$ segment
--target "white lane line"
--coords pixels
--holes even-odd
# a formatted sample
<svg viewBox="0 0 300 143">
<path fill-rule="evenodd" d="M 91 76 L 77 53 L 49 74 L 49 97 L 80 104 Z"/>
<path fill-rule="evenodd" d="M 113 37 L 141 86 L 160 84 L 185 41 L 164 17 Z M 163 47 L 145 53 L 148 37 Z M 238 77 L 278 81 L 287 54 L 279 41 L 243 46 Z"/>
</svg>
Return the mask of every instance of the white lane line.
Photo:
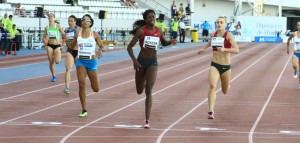
<svg viewBox="0 0 300 143">
<path fill-rule="evenodd" d="M 60 141 L 60 143 L 64 143 L 67 139 L 77 132 L 86 127 L 90 125 L 103 119 L 112 115 L 129 107 L 139 102 L 144 100 L 145 98 L 145 97 L 132 103 L 121 108 L 110 113 L 87 124 L 82 126 L 79 128 L 78 128 L 67 135 Z M 161 92 L 171 87 L 181 83 L 182 82 L 183 82 L 190 79 L 191 78 L 200 74 L 209 69 L 210 68 L 207 68 L 193 75 L 186 78 L 171 85 L 156 92 L 151 95 L 153 96 L 157 95 L 156 94 Z M 237 57 L 246 53 L 260 46 L 256 46 L 255 48 L 252 48 L 234 57 L 233 58 Z"/>
<path fill-rule="evenodd" d="M 0 64 L 3 63 L 11 63 L 21 61 L 25 61 L 38 59 L 45 58 L 46 61 L 47 59 L 46 54 L 44 55 L 40 55 L 40 57 L 30 58 L 16 60 L 12 60 L 4 61 L 0 62 Z"/>
<path fill-rule="evenodd" d="M 259 122 L 267 107 L 274 93 L 274 92 L 278 85 L 280 80 L 281 80 L 283 74 L 292 56 L 292 53 L 291 55 L 288 59 L 279 76 L 271 92 L 268 97 L 268 98 L 265 103 L 260 113 L 252 127 L 248 136 L 248 139 L 249 143 L 253 143 L 253 134 Z"/>
<path fill-rule="evenodd" d="M 60 83 L 62 84 L 59 84 L 52 86 L 44 88 L 38 89 L 39 90 L 35 90 L 28 92 L 24 93 L 13 96 L 12 96 L 5 98 L 1 98 L 0 101 L 1 101 L 14 98 L 26 95 L 28 94 L 37 92 L 45 90 L 54 88 L 60 86 L 65 85 L 65 83 Z M 120 69 L 113 71 L 97 75 L 100 76 L 102 76 L 115 73 L 116 72 L 118 72 L 129 69 L 131 69 L 134 67 L 125 67 L 127 68 Z M 196 49 L 195 51 L 193 51 L 181 54 L 175 55 L 168 57 L 164 58 L 158 61 L 161 61 L 165 60 L 179 56 L 186 55 L 186 54 L 195 53 Z M 70 84 L 76 82 L 76 84 L 78 80 L 77 80 L 70 81 Z"/>
<path fill-rule="evenodd" d="M 23 79 L 22 80 L 18 80 L 10 82 L 0 84 L 0 86 L 9 84 L 18 82 L 28 80 L 39 78 L 44 77 L 51 76 L 49 75 L 45 75 L 41 76 L 35 77 Z M 190 52 L 182 53 L 172 56 L 161 59 L 158 60 L 161 61 L 171 58 L 179 56 L 188 54 L 192 53 L 196 53 L 194 52 L 198 51 L 198 49 L 196 50 L 194 50 Z M 125 59 L 127 60 L 123 60 L 112 62 L 107 63 L 99 65 L 97 66 L 102 66 L 110 64 L 113 64 L 126 61 L 128 60 L 132 60 L 130 59 Z M 56 73 L 56 75 L 60 74 L 64 74 L 65 72 L 66 71 L 62 72 Z M 171 50 L 174 51 L 181 51 L 184 49 L 179 49 L 177 50 Z M 77 70 L 73 70 L 71 71 L 75 71 Z"/>
<path fill-rule="evenodd" d="M 143 98 L 138 100 L 117 110 L 114 111 L 93 121 L 78 128 L 67 135 L 59 142 L 61 143 L 65 142 L 67 139 L 77 132 L 86 127 L 90 125 L 103 119 L 112 115 L 129 107 L 144 100 L 145 98 L 145 97 Z M 174 86 L 179 84 L 196 76 L 208 70 L 209 69 L 205 69 L 201 71 L 184 79 L 177 82 L 162 89 L 152 94 L 152 96 L 153 96 Z"/>
<path fill-rule="evenodd" d="M 41 112 L 55 107 L 68 103 L 76 100 L 80 98 L 76 98 L 71 100 L 70 100 L 54 105 L 50 106 L 46 108 L 41 109 L 37 111 L 31 112 L 31 113 L 20 116 L 6 121 L 0 122 L 0 125 L 2 125 L 12 121 L 14 121 L 21 118 Z M 204 56 L 200 58 L 197 58 L 183 63 L 179 64 L 176 65 L 159 71 L 159 73 L 162 72 L 178 67 L 179 67 L 190 62 L 197 61 L 195 60 L 200 60 L 204 58 L 210 56 L 208 55 Z M 133 78 L 132 80 L 130 80 L 117 84 L 116 84 L 113 86 L 111 86 L 107 88 L 100 90 L 100 92 L 101 92 L 117 87 L 130 82 L 135 81 Z M 86 95 L 86 96 L 90 96 L 94 94 L 96 94 L 99 92 L 93 92 L 91 93 Z"/>
<path fill-rule="evenodd" d="M 221 129 L 215 128 L 216 129 L 214 130 L 208 130 L 210 129 L 214 129 L 214 128 L 209 128 L 205 129 L 204 126 L 201 131 L 201 127 L 197 127 L 194 129 L 170 129 L 170 131 L 183 132 L 206 132 L 221 133 L 225 133 L 244 134 L 249 134 L 249 132 L 237 131 L 232 131 Z M 81 126 L 79 125 L 72 125 L 58 124 L 61 122 L 58 122 L 54 124 L 41 124 L 23 123 L 19 123 L 14 122 L 6 124 L 6 126 L 35 126 L 52 127 L 56 127 L 73 128 L 77 128 Z M 89 126 L 85 128 L 94 129 L 112 129 L 125 128 L 130 130 L 130 129 L 134 130 L 139 129 L 144 129 L 139 127 L 141 127 L 141 125 L 130 125 L 122 124 L 124 125 L 120 125 L 102 126 L 97 125 L 95 126 Z M 266 135 L 289 135 L 287 136 L 296 135 L 300 135 L 300 131 L 282 131 L 278 132 L 272 132 L 274 133 L 268 132 L 255 132 L 255 134 Z M 151 128 L 151 130 L 159 131 L 163 131 L 165 129 L 161 128 Z M 14 137 L 16 136 L 12 137 L 10 138 L 16 138 Z M 81 123 L 85 123 L 87 122 L 83 122 Z M 73 136 L 71 137 L 75 137 L 77 136 Z M 62 138 L 63 136 L 59 137 Z M 300 136 L 297 137 L 300 138 Z M 203 129 L 204 127 L 204 131 Z"/>
<path fill-rule="evenodd" d="M 192 113 L 193 112 L 199 107 L 203 105 L 208 99 L 206 97 L 206 99 L 193 108 L 187 113 L 180 118 L 164 130 L 158 137 L 156 141 L 156 143 L 160 143 L 163 137 L 168 131 L 182 120 Z M 279 45 L 275 48 L 274 48 L 265 54 L 260 58 L 253 63 L 245 69 L 232 79 L 231 80 L 230 82 L 233 82 L 235 80 L 241 75 L 257 63 L 262 59 L 269 54 L 274 50 L 281 46 L 282 45 Z M 217 94 L 220 90 L 221 92 L 221 88 L 220 88 L 216 91 Z"/>
</svg>

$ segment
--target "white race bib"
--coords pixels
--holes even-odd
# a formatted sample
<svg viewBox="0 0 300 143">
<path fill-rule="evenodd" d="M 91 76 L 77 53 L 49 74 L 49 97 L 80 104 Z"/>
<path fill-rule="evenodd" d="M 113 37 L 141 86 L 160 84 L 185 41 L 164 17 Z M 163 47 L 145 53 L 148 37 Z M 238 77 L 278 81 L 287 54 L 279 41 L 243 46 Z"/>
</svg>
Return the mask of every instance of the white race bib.
<svg viewBox="0 0 300 143">
<path fill-rule="evenodd" d="M 143 45 L 144 48 L 152 48 L 156 50 L 157 50 L 159 44 L 160 38 L 158 37 L 149 36 L 145 36 L 144 42 Z"/>
<path fill-rule="evenodd" d="M 74 34 L 74 32 L 68 32 L 70 33 L 66 33 L 68 39 L 74 39 L 75 32 Z"/>
<path fill-rule="evenodd" d="M 212 47 L 223 47 L 224 49 L 224 38 L 222 37 L 213 37 L 211 43 Z"/>
<path fill-rule="evenodd" d="M 79 59 L 92 59 L 92 55 L 95 55 L 95 49 L 93 43 L 79 43 L 78 46 L 78 55 Z"/>
<path fill-rule="evenodd" d="M 56 31 L 49 31 L 47 32 L 49 39 L 56 39 L 57 36 Z"/>
</svg>

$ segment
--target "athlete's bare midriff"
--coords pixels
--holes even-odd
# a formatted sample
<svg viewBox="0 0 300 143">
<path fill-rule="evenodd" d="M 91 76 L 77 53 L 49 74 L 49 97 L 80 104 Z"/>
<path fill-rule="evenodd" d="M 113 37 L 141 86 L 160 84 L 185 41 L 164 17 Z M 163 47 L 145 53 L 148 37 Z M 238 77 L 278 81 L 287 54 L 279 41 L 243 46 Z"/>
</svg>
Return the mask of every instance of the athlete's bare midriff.
<svg viewBox="0 0 300 143">
<path fill-rule="evenodd" d="M 212 61 L 218 64 L 223 65 L 229 65 L 231 64 L 230 53 L 224 52 L 213 51 Z"/>
</svg>

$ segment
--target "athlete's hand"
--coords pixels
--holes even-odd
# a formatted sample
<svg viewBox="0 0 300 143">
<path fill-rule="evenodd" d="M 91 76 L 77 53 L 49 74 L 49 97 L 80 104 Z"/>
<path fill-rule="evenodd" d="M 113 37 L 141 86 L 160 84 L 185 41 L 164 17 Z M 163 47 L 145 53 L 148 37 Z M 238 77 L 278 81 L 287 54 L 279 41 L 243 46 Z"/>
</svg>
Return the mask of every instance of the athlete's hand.
<svg viewBox="0 0 300 143">
<path fill-rule="evenodd" d="M 102 56 L 102 50 L 98 50 L 96 54 L 99 60 Z"/>
<path fill-rule="evenodd" d="M 45 38 L 44 37 L 43 42 L 47 47 L 48 44 L 48 40 L 49 39 Z"/>
<path fill-rule="evenodd" d="M 200 49 L 198 53 L 200 55 L 204 53 L 205 52 L 204 49 Z"/>
<path fill-rule="evenodd" d="M 140 64 L 136 59 L 133 64 L 134 64 L 134 69 L 138 71 L 140 70 L 142 66 Z"/>
<path fill-rule="evenodd" d="M 217 51 L 222 52 L 224 52 L 226 49 L 222 47 L 217 47 Z"/>
</svg>

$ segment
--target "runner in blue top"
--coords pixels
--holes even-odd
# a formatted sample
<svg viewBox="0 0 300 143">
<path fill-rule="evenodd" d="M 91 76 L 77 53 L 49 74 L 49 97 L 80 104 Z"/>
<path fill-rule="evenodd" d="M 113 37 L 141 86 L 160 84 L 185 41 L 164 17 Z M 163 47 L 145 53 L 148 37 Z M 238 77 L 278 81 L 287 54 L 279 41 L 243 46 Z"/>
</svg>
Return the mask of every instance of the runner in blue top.
<svg viewBox="0 0 300 143">
<path fill-rule="evenodd" d="M 71 81 L 70 73 L 76 59 L 78 51 L 78 46 L 76 45 L 75 47 L 69 48 L 67 50 L 65 61 L 66 72 L 65 75 L 65 90 L 64 88 L 63 92 L 68 95 L 70 94 L 70 79 Z M 68 21 L 69 27 L 65 29 L 65 32 L 67 36 L 67 41 L 65 41 L 71 43 L 74 38 L 75 34 L 79 32 L 80 30 L 80 29 L 76 24 L 76 19 L 77 19 L 74 15 L 70 15 L 72 16 L 69 16 Z"/>
</svg>

